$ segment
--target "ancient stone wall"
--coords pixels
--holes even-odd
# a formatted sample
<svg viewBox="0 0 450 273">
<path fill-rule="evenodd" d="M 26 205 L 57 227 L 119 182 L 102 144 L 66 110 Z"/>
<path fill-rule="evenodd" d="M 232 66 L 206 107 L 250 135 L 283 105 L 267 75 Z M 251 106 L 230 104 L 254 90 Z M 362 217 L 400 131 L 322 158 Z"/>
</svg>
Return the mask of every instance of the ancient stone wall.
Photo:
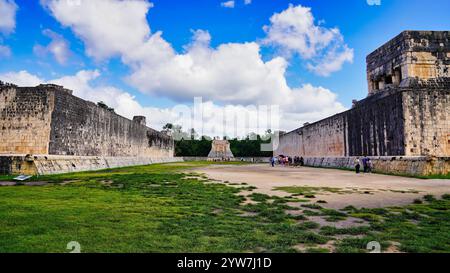
<svg viewBox="0 0 450 273">
<path fill-rule="evenodd" d="M 276 155 L 285 155 L 292 156 L 297 155 L 320 156 L 324 154 L 332 156 L 344 156 L 346 152 L 346 138 L 345 133 L 346 127 L 344 115 L 340 114 L 303 127 L 287 134 L 281 136 L 279 146 L 276 151 Z"/>
<path fill-rule="evenodd" d="M 173 157 L 174 147 L 173 138 L 145 126 L 145 120 L 142 116 L 131 121 L 91 102 L 83 100 L 72 95 L 71 91 L 54 85 L 43 85 L 31 88 L 18 87 L 10 85 L 0 85 L 0 154 L 39 154 L 86 156 L 133 157 L 151 157 L 156 158 Z"/>
<path fill-rule="evenodd" d="M 299 132 L 301 140 L 301 149 L 303 153 L 312 156 L 319 156 L 325 154 L 332 156 L 344 156 L 346 152 L 346 136 L 345 132 L 346 128 L 345 120 L 343 115 L 336 115 L 307 126 Z"/>
<path fill-rule="evenodd" d="M 450 156 L 450 89 L 432 90 L 434 89 L 417 89 L 408 91 L 402 93 L 405 121 L 405 154 L 411 156 L 427 155 L 438 156 Z"/>
<path fill-rule="evenodd" d="M 404 144 L 404 136 L 405 132 L 404 125 L 404 117 L 402 101 L 402 93 L 397 90 L 393 92 L 386 92 L 377 94 L 359 102 L 350 110 L 344 113 L 347 131 L 347 145 L 346 156 L 361 156 L 365 155 L 370 156 L 405 155 Z"/>
<path fill-rule="evenodd" d="M 14 86 L 3 86 L 0 86 L 0 154 L 47 154 L 49 144 L 50 132 L 51 114 L 54 108 L 54 93 L 48 91 L 43 88 L 18 88 Z"/>
<path fill-rule="evenodd" d="M 450 157 L 450 31 L 405 31 L 372 53 L 367 58 L 367 76 L 369 84 L 369 96 L 361 101 L 355 101 L 350 110 L 293 131 L 280 137 L 280 144 L 275 153 L 291 156 L 315 157 L 382 156 L 421 156 Z"/>
<path fill-rule="evenodd" d="M 283 155 L 292 156 L 303 155 L 304 153 L 302 140 L 299 134 L 300 130 L 301 129 L 298 129 L 291 132 L 280 135 L 279 140 L 278 146 L 276 146 L 274 152 L 274 156 Z"/>
<path fill-rule="evenodd" d="M 275 153 L 277 155 L 318 157 L 325 155 L 331 157 L 368 155 L 372 156 L 395 155 L 404 155 L 404 136 L 403 121 L 402 96 L 401 92 L 387 93 L 380 93 L 357 103 L 354 108 L 342 113 L 309 125 L 305 126 L 287 134 L 280 136 L 280 144 Z"/>
<path fill-rule="evenodd" d="M 96 156 L 138 156 L 169 157 L 173 156 L 173 142 L 172 138 L 147 127 L 142 123 L 142 119 L 136 119 L 132 121 L 116 114 L 93 103 L 81 99 L 66 93 L 58 92 L 55 97 L 55 109 L 52 114 L 51 131 L 50 138 L 49 153 L 57 155 Z"/>
<path fill-rule="evenodd" d="M 0 158 L 0 174 L 8 174 L 41 175 L 45 175 L 66 173 L 86 171 L 92 171 L 112 168 L 154 164 L 163 163 L 182 162 L 184 158 L 168 157 L 110 157 L 88 156 L 70 156 L 48 155 L 29 156 L 19 155 L 2 155 Z"/>
<path fill-rule="evenodd" d="M 335 116 L 331 119 L 329 118 L 301 128 L 280 136 L 279 144 L 277 148 L 274 152 L 274 155 L 297 156 L 319 156 L 330 153 L 336 156 L 345 156 L 345 144 L 343 127 L 339 130 L 338 126 L 343 126 L 343 125 L 344 115 L 340 114 Z M 334 126 L 333 121 L 337 121 L 336 124 L 342 124 Z"/>
<path fill-rule="evenodd" d="M 279 155 L 315 157 L 325 156 L 329 157 L 344 156 L 425 156 L 448 157 L 450 153 L 450 89 L 433 89 L 419 88 L 417 89 L 396 89 L 374 95 L 359 102 L 350 110 L 293 131 L 280 137 L 280 145 L 274 154 Z"/>
<path fill-rule="evenodd" d="M 409 86 L 409 79 L 415 78 L 425 80 L 439 78 L 446 78 L 450 77 L 450 32 L 446 31 L 405 31 L 367 56 L 367 76 L 369 91 L 369 95 L 375 94 L 382 91 L 390 88 L 405 87 Z"/>
</svg>

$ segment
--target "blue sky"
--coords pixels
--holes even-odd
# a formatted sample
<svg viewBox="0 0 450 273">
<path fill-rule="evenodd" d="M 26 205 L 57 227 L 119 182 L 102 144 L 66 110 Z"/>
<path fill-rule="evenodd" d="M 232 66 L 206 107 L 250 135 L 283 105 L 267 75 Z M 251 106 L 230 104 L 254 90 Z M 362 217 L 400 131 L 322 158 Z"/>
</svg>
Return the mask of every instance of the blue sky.
<svg viewBox="0 0 450 273">
<path fill-rule="evenodd" d="M 158 31 L 162 31 L 162 37 L 179 55 L 187 52 L 186 46 L 190 44 L 195 30 L 207 31 L 211 39 L 208 48 L 213 50 L 224 44 L 233 43 L 239 44 L 256 43 L 260 45 L 259 51 L 262 61 L 266 62 L 281 56 L 287 63 L 285 78 L 289 87 L 293 89 L 308 84 L 316 88 L 322 87 L 337 96 L 332 103 L 340 103 L 344 108 L 351 106 L 351 100 L 364 98 L 367 92 L 365 68 L 365 56 L 378 47 L 404 30 L 450 30 L 450 21 L 448 13 L 450 9 L 450 1 L 446 0 L 423 1 L 419 0 L 381 0 L 380 6 L 369 6 L 365 0 L 330 1 L 326 0 L 283 1 L 255 0 L 246 5 L 243 0 L 236 0 L 233 8 L 227 8 L 220 5 L 226 0 L 194 0 L 188 1 L 154 0 L 145 18 L 153 36 Z M 127 53 L 113 53 L 105 58 L 98 58 L 98 54 L 89 54 L 89 45 L 99 42 L 86 37 L 86 30 L 78 30 L 73 18 L 65 18 L 66 14 L 52 5 L 53 0 L 36 1 L 16 0 L 15 27 L 0 34 L 0 45 L 9 48 L 9 52 L 0 57 L 0 76 L 23 71 L 47 81 L 75 75 L 80 71 L 97 71 L 99 75 L 91 78 L 88 88 L 110 87 L 130 94 L 142 107 L 165 108 L 170 107 L 182 101 L 186 102 L 190 94 L 203 94 L 194 90 L 195 86 L 186 90 L 164 85 L 164 80 L 159 87 L 151 86 L 140 89 L 138 80 L 131 84 L 128 77 L 137 71 L 136 67 L 144 64 L 133 61 L 124 61 Z M 315 73 L 306 66 L 313 60 L 319 64 L 324 55 L 317 54 L 313 59 L 306 58 L 293 49 L 288 50 L 275 40 L 267 42 L 268 32 L 263 30 L 263 26 L 274 26 L 270 19 L 273 15 L 288 10 L 290 3 L 292 8 L 298 6 L 311 8 L 311 13 L 315 19 L 315 25 L 326 30 L 338 28 L 343 41 L 338 42 L 341 50 L 346 46 L 353 51 L 353 61 L 344 61 L 338 69 L 326 76 Z M 229 96 L 207 95 L 205 99 L 219 105 L 248 105 L 252 100 L 229 99 Z M 64 41 L 68 54 L 59 62 L 48 46 L 52 40 L 50 33 L 54 33 L 57 41 Z M 288 123 L 283 127 L 293 127 L 305 120 L 299 120 Z M 231 89 L 239 89 L 239 83 L 243 79 L 236 79 L 236 83 Z M 235 68 L 236 74 L 240 74 L 239 67 L 243 64 L 238 64 Z M 243 96 L 238 90 L 230 95 Z M 231 83 L 235 78 L 231 75 L 226 75 Z M 335 111 L 342 110 L 341 106 L 333 108 Z M 163 88 L 175 90 L 165 93 Z M 10 4 L 13 0 L 0 0 Z M 131 18 L 133 14 L 128 14 L 123 18 Z M 316 115 L 309 115 L 310 119 L 316 119 Z M 296 108 L 287 104 L 284 108 Z M 320 113 L 317 118 L 329 113 Z M 189 85 L 189 77 L 184 84 Z M 325 48 L 324 54 L 331 49 Z M 100 9 L 99 18 L 103 16 Z M 220 88 L 213 92 L 221 92 Z M 129 32 L 135 31 L 130 27 Z"/>
</svg>

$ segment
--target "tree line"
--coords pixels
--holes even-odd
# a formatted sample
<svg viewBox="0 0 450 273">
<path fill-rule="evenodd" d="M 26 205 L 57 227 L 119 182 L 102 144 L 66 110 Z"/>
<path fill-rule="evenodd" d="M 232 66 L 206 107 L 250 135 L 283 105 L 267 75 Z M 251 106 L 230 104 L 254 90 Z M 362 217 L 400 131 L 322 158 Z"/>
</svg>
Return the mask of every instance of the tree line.
<svg viewBox="0 0 450 273">
<path fill-rule="evenodd" d="M 174 137 L 175 147 L 175 156 L 198 157 L 207 157 L 211 149 L 213 138 L 206 136 L 198 136 L 194 129 L 189 130 L 189 132 L 184 132 L 180 125 L 166 124 L 163 128 L 163 132 L 164 132 Z M 227 139 L 230 143 L 230 147 L 232 152 L 235 157 L 268 157 L 272 156 L 272 151 L 261 151 L 261 145 L 271 143 L 272 131 L 268 129 L 264 135 L 260 135 L 253 133 L 251 133 L 242 138 L 235 138 L 221 137 L 221 139 Z"/>
</svg>

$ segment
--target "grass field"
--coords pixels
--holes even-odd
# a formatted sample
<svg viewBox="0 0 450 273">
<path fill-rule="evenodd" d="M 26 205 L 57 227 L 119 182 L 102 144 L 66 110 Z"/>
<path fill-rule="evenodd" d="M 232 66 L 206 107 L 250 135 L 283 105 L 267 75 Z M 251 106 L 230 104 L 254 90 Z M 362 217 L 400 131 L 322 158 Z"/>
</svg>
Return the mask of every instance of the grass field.
<svg viewBox="0 0 450 273">
<path fill-rule="evenodd" d="M 243 203 L 245 197 L 237 195 L 241 190 L 252 191 L 247 185 L 228 185 L 207 180 L 203 175 L 189 170 L 195 167 L 202 167 L 212 163 L 202 162 L 163 164 L 81 173 L 35 177 L 31 181 L 50 182 L 42 186 L 0 186 L 0 252 L 68 252 L 66 246 L 69 241 L 79 241 L 83 252 L 322 252 L 365 252 L 367 243 L 371 241 L 379 241 L 385 250 L 395 245 L 398 251 L 411 252 L 450 252 L 450 196 L 436 197 L 428 196 L 406 207 L 382 209 L 358 209 L 350 207 L 338 211 L 321 208 L 319 204 L 293 196 L 282 198 L 253 193 L 249 197 L 253 203 Z M 340 221 L 352 216 L 366 222 L 368 226 L 343 229 L 322 227 L 307 218 L 312 215 L 321 215 L 332 221 Z M 298 202 L 298 206 L 287 205 Z"/>
</svg>

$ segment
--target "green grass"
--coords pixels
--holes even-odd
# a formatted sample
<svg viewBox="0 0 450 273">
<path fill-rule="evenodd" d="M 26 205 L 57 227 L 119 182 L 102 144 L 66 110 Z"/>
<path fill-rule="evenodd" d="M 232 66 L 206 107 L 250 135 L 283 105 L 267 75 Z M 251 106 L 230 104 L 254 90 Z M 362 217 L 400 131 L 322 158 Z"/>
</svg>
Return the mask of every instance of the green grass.
<svg viewBox="0 0 450 273">
<path fill-rule="evenodd" d="M 387 242 L 396 242 L 400 243 L 399 250 L 404 252 L 419 253 L 450 253 L 450 201 L 445 194 L 441 200 L 434 198 L 424 198 L 430 200 L 422 204 L 414 204 L 401 208 L 379 209 L 370 209 L 354 210 L 350 215 L 371 221 L 370 226 L 370 230 L 363 230 L 366 235 L 362 238 L 351 238 L 345 239 L 338 245 L 337 252 L 358 252 L 363 250 L 364 243 L 366 244 L 371 241 L 379 241 L 385 249 L 390 244 Z M 326 230 L 320 234 L 329 236 L 333 235 L 333 231 Z"/>
<path fill-rule="evenodd" d="M 329 253 L 329 250 L 325 248 L 307 248 L 305 252 L 308 253 L 318 253 L 320 254 Z"/>
<path fill-rule="evenodd" d="M 14 176 L 15 177 L 17 176 L 7 175 L 0 175 L 0 181 L 9 181 L 13 180 Z"/>
<path fill-rule="evenodd" d="M 70 173 L 51 175 L 39 175 L 33 176 L 25 182 L 40 181 L 59 182 L 89 178 L 94 178 L 109 177 L 113 175 L 128 175 L 132 173 L 145 173 L 149 172 L 154 173 L 174 172 L 187 170 L 195 168 L 199 168 L 214 165 L 247 165 L 251 163 L 237 161 L 233 162 L 221 162 L 199 161 L 194 161 L 190 162 L 158 164 L 139 166 L 126 167 L 93 171 Z M 0 175 L 0 181 L 11 181 L 18 175 Z M 205 178 L 206 177 L 201 174 L 193 172 L 192 174 Z"/>
<path fill-rule="evenodd" d="M 262 202 L 255 206 L 242 206 L 243 197 L 236 195 L 240 189 L 216 183 L 205 183 L 202 176 L 192 177 L 195 173 L 184 174 L 179 172 L 193 167 L 205 166 L 210 163 L 196 163 L 165 164 L 124 168 L 119 169 L 39 177 L 38 181 L 49 181 L 49 185 L 37 187 L 20 186 L 8 187 L 0 187 L 0 252 L 67 252 L 66 246 L 69 241 L 79 241 L 83 252 L 253 252 L 261 251 L 278 252 L 294 252 L 293 246 L 300 243 L 313 244 L 322 244 L 328 241 L 328 237 L 308 231 L 311 226 L 298 224 L 294 216 L 287 215 L 284 210 L 289 208 L 281 198 L 273 200 L 273 204 Z M 250 217 L 242 217 L 244 211 L 256 211 L 257 215 Z M 73 181 L 67 184 L 60 184 L 68 181 Z"/>
<path fill-rule="evenodd" d="M 411 177 L 422 179 L 450 179 L 450 173 L 446 173 L 448 174 L 440 174 L 424 176 L 413 176 Z"/>
<path fill-rule="evenodd" d="M 347 219 L 347 215 L 346 213 L 331 209 L 321 209 L 322 215 L 326 217 L 324 219 L 329 222 L 337 222 L 342 221 Z"/>
<path fill-rule="evenodd" d="M 300 206 L 302 207 L 312 209 L 314 209 L 319 210 L 323 208 L 319 205 L 315 204 L 304 204 Z"/>
<path fill-rule="evenodd" d="M 300 204 L 308 200 L 292 197 L 277 197 L 252 192 L 247 198 L 256 202 L 244 205 L 245 197 L 236 194 L 250 187 L 243 184 L 232 186 L 222 183 L 212 183 L 202 174 L 196 173 L 195 168 L 219 163 L 201 162 L 185 162 L 123 168 L 89 172 L 33 177 L 30 181 L 50 182 L 44 186 L 22 186 L 0 187 L 0 252 L 68 252 L 65 247 L 70 240 L 80 242 L 83 252 L 169 252 L 173 253 L 204 252 L 295 252 L 298 245 L 308 245 L 307 252 L 326 252 L 321 246 L 334 239 L 337 252 L 368 252 L 365 248 L 369 241 L 379 241 L 385 250 L 393 242 L 400 242 L 400 250 L 407 252 L 450 252 L 450 195 L 424 197 L 421 204 L 412 204 L 408 206 L 383 209 L 359 209 L 350 206 L 342 210 L 325 209 L 317 204 Z M 329 221 L 341 221 L 351 216 L 367 220 L 369 227 L 339 229 L 331 227 L 321 227 L 316 223 L 308 220 L 308 216 L 320 216 Z M 306 196 L 319 192 L 340 193 L 337 189 L 329 188 L 293 187 L 288 189 L 291 193 Z M 296 207 L 291 207 L 292 203 L 297 203 Z M 234 162 L 224 164 L 243 164 Z"/>
<path fill-rule="evenodd" d="M 329 226 L 325 226 L 321 228 L 320 233 L 320 234 L 328 236 L 345 235 L 366 235 L 370 230 L 371 229 L 367 226 L 356 227 L 346 228 L 337 228 Z"/>
</svg>

